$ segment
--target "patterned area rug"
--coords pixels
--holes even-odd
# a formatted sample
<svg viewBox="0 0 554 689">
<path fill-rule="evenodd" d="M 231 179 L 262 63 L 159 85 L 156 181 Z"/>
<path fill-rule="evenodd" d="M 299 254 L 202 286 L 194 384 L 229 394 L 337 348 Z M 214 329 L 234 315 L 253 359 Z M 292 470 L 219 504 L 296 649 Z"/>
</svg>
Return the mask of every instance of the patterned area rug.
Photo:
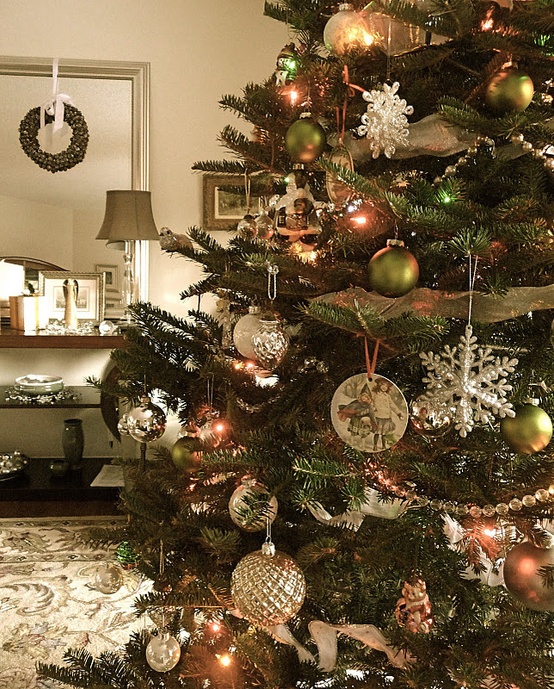
<svg viewBox="0 0 554 689">
<path fill-rule="evenodd" d="M 50 519 L 0 519 L 0 689 L 53 689 L 53 682 L 37 679 L 34 665 L 38 661 L 61 664 L 64 650 L 84 646 L 94 655 L 124 644 L 133 630 L 140 630 L 144 623 L 134 616 L 133 602 L 135 595 L 149 591 L 150 582 L 144 581 L 136 571 L 124 571 L 124 585 L 114 594 L 102 594 L 93 587 L 94 576 L 100 563 L 113 560 L 113 549 L 93 549 L 88 545 L 90 528 L 121 523 L 121 518 L 92 517 Z"/>
</svg>

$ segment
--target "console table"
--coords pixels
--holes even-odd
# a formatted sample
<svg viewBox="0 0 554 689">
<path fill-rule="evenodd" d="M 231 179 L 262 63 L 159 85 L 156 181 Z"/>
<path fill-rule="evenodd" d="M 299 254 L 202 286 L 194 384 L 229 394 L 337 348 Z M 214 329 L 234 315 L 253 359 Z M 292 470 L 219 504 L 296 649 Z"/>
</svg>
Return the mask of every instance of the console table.
<svg viewBox="0 0 554 689">
<path fill-rule="evenodd" d="M 85 515 L 111 515 L 120 514 L 117 508 L 117 504 L 120 488 L 112 487 L 91 487 L 91 483 L 105 464 L 109 464 L 111 459 L 96 458 L 82 459 L 82 469 L 70 470 L 62 477 L 52 476 L 49 469 L 50 459 L 32 458 L 24 472 L 10 479 L 0 482 L 0 517 L 80 516 Z"/>
</svg>

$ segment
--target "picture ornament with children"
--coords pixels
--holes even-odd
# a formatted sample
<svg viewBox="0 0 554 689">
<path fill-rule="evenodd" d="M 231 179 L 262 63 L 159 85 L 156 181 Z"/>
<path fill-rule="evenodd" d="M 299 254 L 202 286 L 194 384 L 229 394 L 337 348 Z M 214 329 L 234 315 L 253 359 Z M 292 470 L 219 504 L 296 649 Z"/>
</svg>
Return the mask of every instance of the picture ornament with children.
<svg viewBox="0 0 554 689">
<path fill-rule="evenodd" d="M 334 428 L 342 440 L 355 449 L 370 453 L 381 452 L 393 446 L 405 433 L 409 416 L 407 402 L 401 390 L 391 381 L 380 375 L 363 373 L 348 378 L 338 387 L 333 396 L 331 404 L 331 417 Z"/>
</svg>

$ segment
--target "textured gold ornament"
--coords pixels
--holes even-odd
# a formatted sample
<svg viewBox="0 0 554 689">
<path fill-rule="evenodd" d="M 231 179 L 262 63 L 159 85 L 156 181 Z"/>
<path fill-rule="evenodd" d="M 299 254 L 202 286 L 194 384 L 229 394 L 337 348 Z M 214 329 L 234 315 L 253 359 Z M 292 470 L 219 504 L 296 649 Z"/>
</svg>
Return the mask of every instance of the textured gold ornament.
<svg viewBox="0 0 554 689">
<path fill-rule="evenodd" d="M 262 550 L 251 553 L 240 560 L 232 574 L 231 583 L 231 593 L 235 604 L 241 614 L 252 624 L 264 627 L 285 623 L 299 611 L 303 603 L 306 591 L 306 582 L 302 571 L 294 560 L 284 553 L 276 551 L 272 543 L 265 543 Z"/>
</svg>

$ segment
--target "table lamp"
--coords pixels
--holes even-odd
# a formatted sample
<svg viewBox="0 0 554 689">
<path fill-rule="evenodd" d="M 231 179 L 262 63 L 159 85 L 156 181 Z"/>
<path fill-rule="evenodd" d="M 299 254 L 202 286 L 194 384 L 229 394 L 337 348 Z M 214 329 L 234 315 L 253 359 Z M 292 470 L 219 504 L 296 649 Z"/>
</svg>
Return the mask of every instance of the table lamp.
<svg viewBox="0 0 554 689">
<path fill-rule="evenodd" d="M 96 239 L 106 240 L 107 244 L 124 243 L 124 267 L 122 283 L 122 291 L 123 299 L 126 309 L 126 319 L 130 320 L 128 308 L 134 301 L 147 299 L 147 274 L 148 269 L 147 248 L 142 242 L 159 239 L 159 235 L 154 222 L 151 204 L 151 193 L 147 191 L 127 190 L 111 190 L 106 192 L 106 206 L 104 220 Z"/>
</svg>

